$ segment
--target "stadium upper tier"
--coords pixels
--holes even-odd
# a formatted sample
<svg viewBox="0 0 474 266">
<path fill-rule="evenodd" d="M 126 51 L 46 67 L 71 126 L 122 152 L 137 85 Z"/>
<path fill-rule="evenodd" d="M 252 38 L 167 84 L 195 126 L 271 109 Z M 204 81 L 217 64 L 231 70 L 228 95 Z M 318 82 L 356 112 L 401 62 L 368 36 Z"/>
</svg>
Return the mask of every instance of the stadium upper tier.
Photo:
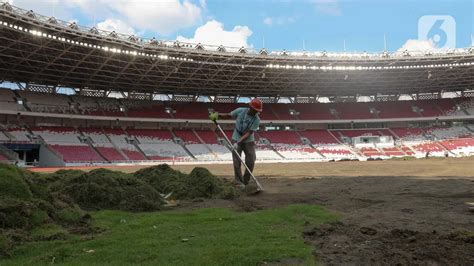
<svg viewBox="0 0 474 266">
<path fill-rule="evenodd" d="M 0 88 L 0 113 L 16 114 L 20 111 L 24 116 L 31 112 L 49 113 L 56 116 L 71 115 L 104 116 L 112 119 L 116 117 L 197 120 L 208 120 L 209 113 L 216 111 L 222 113 L 230 112 L 239 107 L 248 106 L 243 103 L 188 102 L 158 101 L 135 100 L 98 97 L 89 97 L 73 95 L 42 93 L 24 90 L 13 90 Z M 262 121 L 274 121 L 278 120 L 295 121 L 305 121 L 323 120 L 327 121 L 368 119 L 373 120 L 382 120 L 402 118 L 410 120 L 417 118 L 433 118 L 446 116 L 469 117 L 474 117 L 474 97 L 462 97 L 458 98 L 449 98 L 425 100 L 373 102 L 306 103 L 265 103 L 264 112 L 260 114 Z"/>
<path fill-rule="evenodd" d="M 43 16 L 4 3 L 0 8 L 0 79 L 11 81 L 96 90 L 118 90 L 134 92 L 191 95 L 289 96 L 320 96 L 393 94 L 434 92 L 472 89 L 474 82 L 474 56 L 472 48 L 443 51 L 402 52 L 373 54 L 363 53 L 354 54 L 317 52 L 287 52 L 255 51 L 245 48 L 237 48 L 141 39 L 134 36 L 124 36 L 113 32 L 109 33 Z"/>
</svg>

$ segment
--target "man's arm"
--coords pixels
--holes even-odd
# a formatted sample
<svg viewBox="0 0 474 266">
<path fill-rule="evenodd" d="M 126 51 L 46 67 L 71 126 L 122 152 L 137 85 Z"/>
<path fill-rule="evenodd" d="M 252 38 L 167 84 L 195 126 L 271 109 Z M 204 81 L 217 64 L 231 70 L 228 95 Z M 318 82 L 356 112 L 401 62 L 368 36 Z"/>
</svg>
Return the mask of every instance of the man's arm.
<svg viewBox="0 0 474 266">
<path fill-rule="evenodd" d="M 252 130 L 249 130 L 243 134 L 237 143 L 239 144 L 246 140 L 253 132 Z"/>
<path fill-rule="evenodd" d="M 233 118 L 231 114 L 229 113 L 218 113 L 218 118 L 223 119 L 228 119 Z"/>
</svg>

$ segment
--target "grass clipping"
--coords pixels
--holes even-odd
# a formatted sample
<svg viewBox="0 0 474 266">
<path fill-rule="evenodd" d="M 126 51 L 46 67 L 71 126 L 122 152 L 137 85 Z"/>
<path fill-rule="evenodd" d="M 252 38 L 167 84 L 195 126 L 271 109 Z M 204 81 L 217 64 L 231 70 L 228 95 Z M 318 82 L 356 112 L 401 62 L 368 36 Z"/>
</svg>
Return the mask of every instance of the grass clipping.
<svg viewBox="0 0 474 266">
<path fill-rule="evenodd" d="M 105 169 L 97 169 L 87 173 L 79 171 L 59 171 L 50 177 L 54 182 L 51 189 L 60 195 L 68 197 L 84 209 L 93 210 L 112 209 L 130 211 L 148 211 L 159 210 L 164 203 L 162 195 L 172 193 L 172 198 L 179 199 L 214 198 L 232 199 L 239 194 L 229 182 L 218 178 L 204 168 L 195 167 L 189 175 L 172 169 L 167 164 L 142 169 L 133 174 L 129 174 Z"/>
<path fill-rule="evenodd" d="M 227 180 L 219 179 L 211 173 L 205 168 L 199 167 L 194 168 L 191 173 L 187 175 L 171 168 L 171 167 L 165 164 L 139 170 L 133 175 L 137 178 L 149 184 L 158 191 L 165 194 L 172 193 L 173 197 L 177 199 L 215 198 L 232 199 L 238 196 L 237 190 Z"/>
<path fill-rule="evenodd" d="M 79 226 L 88 226 L 88 216 L 74 202 L 66 200 L 62 198 L 56 198 L 53 193 L 49 190 L 48 180 L 36 174 L 11 165 L 0 164 L 0 257 L 9 256 L 15 244 L 33 240 L 28 232 L 34 229 L 47 224 L 53 224 L 66 227 Z"/>
<path fill-rule="evenodd" d="M 94 210 L 111 209 L 129 211 L 151 211 L 160 209 L 163 203 L 160 193 L 148 184 L 140 180 L 129 174 L 105 169 L 97 169 L 86 173 L 78 171 L 65 171 L 56 174 L 54 183 L 51 187 L 54 192 L 58 194 L 69 198 L 75 202 L 83 209 Z"/>
<path fill-rule="evenodd" d="M 218 198 L 231 199 L 238 196 L 237 192 L 229 182 L 217 178 L 204 168 L 197 167 L 188 175 L 172 169 L 167 165 L 161 165 L 140 170 L 134 174 L 130 174 L 104 169 L 98 169 L 88 172 L 73 170 L 61 170 L 49 175 L 41 175 L 10 165 L 0 164 L 0 257 L 9 256 L 15 244 L 34 240 L 29 232 L 45 227 L 61 228 L 71 231 L 88 231 L 90 216 L 82 210 L 97 210 L 150 211 L 159 210 L 165 202 L 161 194 L 172 193 L 173 199 Z"/>
</svg>

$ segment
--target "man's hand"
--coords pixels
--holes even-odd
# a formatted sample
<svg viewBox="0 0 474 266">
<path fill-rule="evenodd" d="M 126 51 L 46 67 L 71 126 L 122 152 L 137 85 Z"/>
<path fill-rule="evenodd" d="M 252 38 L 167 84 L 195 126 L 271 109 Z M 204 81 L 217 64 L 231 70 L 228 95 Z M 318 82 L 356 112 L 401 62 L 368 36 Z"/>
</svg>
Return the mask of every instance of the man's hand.
<svg viewBox="0 0 474 266">
<path fill-rule="evenodd" d="M 209 119 L 214 122 L 215 122 L 217 121 L 219 117 L 219 113 L 215 112 L 214 112 L 209 115 Z"/>
<path fill-rule="evenodd" d="M 234 143 L 233 145 L 233 149 L 237 150 L 239 146 L 239 144 L 238 143 Z"/>
</svg>

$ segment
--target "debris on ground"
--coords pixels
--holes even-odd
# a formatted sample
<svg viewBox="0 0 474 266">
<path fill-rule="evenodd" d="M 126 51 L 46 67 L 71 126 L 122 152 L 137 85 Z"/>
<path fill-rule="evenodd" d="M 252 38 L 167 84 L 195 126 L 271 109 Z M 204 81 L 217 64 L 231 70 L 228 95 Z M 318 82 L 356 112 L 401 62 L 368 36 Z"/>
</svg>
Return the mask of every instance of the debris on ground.
<svg viewBox="0 0 474 266">
<path fill-rule="evenodd" d="M 52 190 L 59 195 L 69 198 L 76 203 L 82 208 L 92 210 L 112 209 L 130 211 L 148 211 L 159 210 L 164 203 L 163 199 L 158 191 L 147 183 L 129 174 L 105 169 L 97 169 L 89 172 L 80 174 L 74 173 L 74 176 L 68 176 L 64 178 L 58 178 L 52 186 Z"/>
<path fill-rule="evenodd" d="M 0 253 L 0 257 L 10 256 L 13 249 L 17 244 L 29 241 L 42 240 L 50 240 L 65 239 L 67 232 L 61 228 L 85 227 L 89 227 L 89 220 L 85 218 L 88 215 L 75 204 L 75 203 L 61 197 L 57 197 L 50 191 L 49 186 L 48 179 L 43 177 L 38 174 L 10 165 L 0 164 Z M 31 234 L 32 230 L 36 230 L 35 234 Z M 46 225 L 53 225 L 49 227 Z"/>
<path fill-rule="evenodd" d="M 218 178 L 215 176 L 205 168 L 199 167 L 194 168 L 188 175 L 173 169 L 168 165 L 163 164 L 161 165 L 155 166 L 139 170 L 133 175 L 137 178 L 149 184 L 159 192 L 165 194 L 172 193 L 171 198 L 180 199 L 186 199 L 191 200 L 199 198 L 213 198 L 232 199 L 238 196 L 239 194 L 229 181 Z"/>
</svg>

